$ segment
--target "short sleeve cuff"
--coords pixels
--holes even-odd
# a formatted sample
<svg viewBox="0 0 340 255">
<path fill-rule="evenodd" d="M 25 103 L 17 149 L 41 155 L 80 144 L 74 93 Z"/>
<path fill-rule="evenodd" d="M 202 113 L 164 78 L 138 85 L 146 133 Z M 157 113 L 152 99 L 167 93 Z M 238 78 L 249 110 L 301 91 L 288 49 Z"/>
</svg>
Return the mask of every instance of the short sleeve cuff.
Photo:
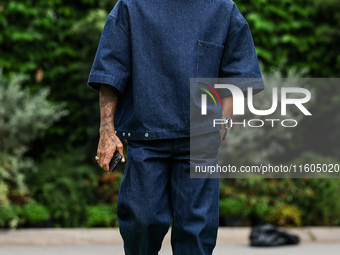
<svg viewBox="0 0 340 255">
<path fill-rule="evenodd" d="M 89 86 L 90 86 L 96 90 L 99 91 L 100 89 L 100 84 L 106 84 L 115 87 L 122 95 L 124 92 L 125 87 L 121 81 L 121 80 L 114 76 L 107 75 L 91 74 L 90 75 L 88 81 Z"/>
</svg>

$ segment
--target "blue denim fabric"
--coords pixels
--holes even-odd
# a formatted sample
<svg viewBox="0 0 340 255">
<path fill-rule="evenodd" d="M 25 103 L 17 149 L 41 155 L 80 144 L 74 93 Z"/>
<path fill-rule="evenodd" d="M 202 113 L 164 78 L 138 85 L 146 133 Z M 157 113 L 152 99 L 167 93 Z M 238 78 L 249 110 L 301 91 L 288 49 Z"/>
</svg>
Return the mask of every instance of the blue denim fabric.
<svg viewBox="0 0 340 255">
<path fill-rule="evenodd" d="M 146 140 L 185 137 L 190 136 L 190 78 L 228 77 L 233 78 L 257 78 L 261 76 L 253 40 L 247 23 L 235 5 L 231 0 L 169 0 L 165 1 L 153 0 L 119 0 L 109 15 L 103 31 L 88 82 L 93 87 L 98 90 L 100 82 L 114 86 L 121 94 L 115 118 L 115 127 L 118 135 L 122 138 L 136 140 Z M 263 83 L 250 85 L 256 90 L 262 90 Z"/>
<path fill-rule="evenodd" d="M 202 165 L 216 165 L 218 160 L 218 149 L 221 143 L 219 132 L 204 134 L 197 139 L 184 138 L 144 141 L 135 141 L 129 140 L 128 147 L 128 159 L 118 198 L 118 215 L 120 231 L 124 241 L 125 254 L 130 255 L 156 255 L 160 249 L 162 241 L 172 220 L 171 242 L 174 255 L 210 255 L 215 247 L 218 225 L 219 179 L 204 178 L 200 179 L 190 178 L 190 162 L 196 162 Z M 190 153 L 190 142 L 192 147 L 197 148 L 197 152 L 201 151 L 201 153 Z"/>
</svg>

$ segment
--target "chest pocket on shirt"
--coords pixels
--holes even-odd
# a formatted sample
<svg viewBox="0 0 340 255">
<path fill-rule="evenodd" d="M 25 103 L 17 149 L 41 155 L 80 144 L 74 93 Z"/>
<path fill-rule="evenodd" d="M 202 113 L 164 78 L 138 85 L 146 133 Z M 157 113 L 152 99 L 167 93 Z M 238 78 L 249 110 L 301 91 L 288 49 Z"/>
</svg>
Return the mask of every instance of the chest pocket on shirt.
<svg viewBox="0 0 340 255">
<path fill-rule="evenodd" d="M 199 40 L 197 40 L 197 78 L 207 78 L 218 77 L 220 65 L 221 60 L 224 47 L 223 45 L 213 43 Z"/>
</svg>

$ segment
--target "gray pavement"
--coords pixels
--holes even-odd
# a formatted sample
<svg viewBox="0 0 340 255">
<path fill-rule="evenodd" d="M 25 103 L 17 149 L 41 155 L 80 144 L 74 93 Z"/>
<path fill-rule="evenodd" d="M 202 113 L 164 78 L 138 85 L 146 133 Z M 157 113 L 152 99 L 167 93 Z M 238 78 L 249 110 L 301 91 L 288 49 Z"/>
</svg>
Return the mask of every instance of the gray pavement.
<svg viewBox="0 0 340 255">
<path fill-rule="evenodd" d="M 308 255 L 340 255 L 340 243 L 304 243 L 294 246 L 290 246 L 270 248 L 253 248 L 242 243 L 234 244 L 218 243 L 214 251 L 214 255 L 272 255 Z M 122 246 L 117 244 L 110 245 L 106 244 L 92 244 L 88 245 L 4 245 L 0 246 L 0 255 L 59 255 L 78 255 L 76 254 L 85 255 L 105 255 L 109 254 L 114 255 L 124 255 Z M 163 245 L 160 255 L 172 255 L 170 245 L 167 243 Z"/>
<path fill-rule="evenodd" d="M 118 229 L 26 229 L 22 230 L 0 230 L 0 255 L 38 255 L 42 254 L 55 255 L 72 255 L 76 254 L 87 255 L 99 255 L 103 254 L 124 255 L 123 248 L 123 244 Z M 295 255 L 307 255 L 321 254 L 330 255 L 340 255 L 340 228 L 325 228 L 321 227 L 313 228 L 300 228 L 288 229 L 289 232 L 296 234 L 300 237 L 301 241 L 299 245 L 268 248 L 256 248 L 248 246 L 248 238 L 251 228 L 245 227 L 243 228 L 220 228 L 216 247 L 214 251 L 214 255 L 224 255 L 228 254 L 237 255 L 267 255 L 271 254 L 278 255 L 284 254 Z M 170 236 L 170 230 L 164 240 L 160 255 L 171 255 Z"/>
</svg>

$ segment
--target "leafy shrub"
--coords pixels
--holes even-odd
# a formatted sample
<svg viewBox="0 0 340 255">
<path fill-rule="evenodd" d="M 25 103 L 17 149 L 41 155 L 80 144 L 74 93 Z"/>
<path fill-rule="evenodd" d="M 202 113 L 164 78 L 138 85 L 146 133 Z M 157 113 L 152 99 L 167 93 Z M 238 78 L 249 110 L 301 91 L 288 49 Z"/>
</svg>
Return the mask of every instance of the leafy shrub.
<svg viewBox="0 0 340 255">
<path fill-rule="evenodd" d="M 11 205 L 11 204 L 7 203 L 9 204 L 3 205 L 0 204 L 0 227 L 5 227 L 16 228 L 19 223 L 19 218 L 16 212 Z"/>
<path fill-rule="evenodd" d="M 6 153 L 0 153 L 0 202 L 7 203 L 20 203 L 18 204 L 26 203 L 28 198 L 27 195 L 28 190 L 27 189 L 25 179 L 25 173 L 31 170 L 35 167 L 33 161 L 28 158 L 20 157 L 17 155 L 10 155 Z"/>
<path fill-rule="evenodd" d="M 25 180 L 25 174 L 34 168 L 34 164 L 32 160 L 24 156 L 30 145 L 37 137 L 41 137 L 44 133 L 52 124 L 63 116 L 67 114 L 63 105 L 57 105 L 53 104 L 47 100 L 49 89 L 43 89 L 36 93 L 31 93 L 29 89 L 22 86 L 22 83 L 27 79 L 22 75 L 16 74 L 8 81 L 4 78 L 0 69 L 0 135 L 1 139 L 0 144 L 0 205 L 4 207 L 2 213 L 7 214 L 2 219 L 4 225 L 8 222 L 11 227 L 15 227 L 17 223 L 17 219 L 11 208 L 11 203 L 17 203 L 22 204 L 28 202 L 28 191 Z"/>
<path fill-rule="evenodd" d="M 295 185 L 300 189 L 304 189 L 308 190 L 309 194 L 308 196 L 304 197 L 295 196 L 294 200 L 295 200 L 294 204 L 298 206 L 302 210 L 303 214 L 303 225 L 307 226 L 311 225 L 318 226 L 340 226 L 340 204 L 339 200 L 340 188 L 340 179 L 336 178 L 328 178 L 326 179 L 301 179 L 295 180 Z"/>
<path fill-rule="evenodd" d="M 38 166 L 36 171 L 30 173 L 27 179 L 30 186 L 30 195 L 38 202 L 46 206 L 50 212 L 54 222 L 57 226 L 70 227 L 75 227 L 80 226 L 86 221 L 86 205 L 95 202 L 95 192 L 98 182 L 96 178 L 96 171 L 90 166 L 84 164 L 84 154 L 80 151 L 73 151 L 73 152 L 62 154 L 57 158 L 51 158 L 43 160 Z"/>
<path fill-rule="evenodd" d="M 50 218 L 50 214 L 48 210 L 44 205 L 34 202 L 33 203 L 29 203 L 22 206 L 23 217 L 25 222 L 27 221 L 31 223 L 36 223 L 45 221 L 49 219 Z"/>
<path fill-rule="evenodd" d="M 293 180 L 298 190 L 308 190 L 309 195 L 304 197 L 296 196 L 294 200 L 296 205 L 300 207 L 304 211 L 303 224 L 306 225 L 318 225 L 331 226 L 340 225 L 340 202 L 339 198 L 340 190 L 340 184 L 339 173 L 333 172 L 332 175 L 327 175 L 334 178 L 316 179 L 301 179 Z M 322 155 L 310 151 L 306 151 L 292 162 L 297 165 L 309 164 L 320 164 L 333 165 L 337 164 L 340 165 L 340 159 Z"/>
<path fill-rule="evenodd" d="M 301 225 L 302 210 L 294 203 L 295 196 L 299 195 L 304 196 L 309 193 L 301 189 L 298 193 L 298 189 L 294 184 L 293 180 L 289 179 L 258 179 L 238 179 L 230 181 L 226 180 L 222 181 L 221 200 L 225 197 L 243 197 L 248 215 L 252 218 L 254 225 L 258 222 L 269 222 L 278 225 L 288 224 L 295 225 Z M 283 208 L 287 210 L 283 212 L 279 211 Z"/>
<path fill-rule="evenodd" d="M 265 196 L 257 196 L 250 199 L 250 209 L 254 217 L 255 217 L 261 221 L 266 221 L 266 218 L 269 213 L 271 210 L 272 206 L 271 206 L 269 197 Z"/>
<path fill-rule="evenodd" d="M 121 164 L 120 164 L 115 171 L 111 174 L 110 175 L 104 174 L 97 176 L 98 182 L 98 186 L 96 190 L 96 201 L 109 204 L 116 204 L 118 200 L 118 195 L 121 182 L 123 175 L 122 171 L 119 171 L 119 168 L 121 168 L 125 165 Z"/>
<path fill-rule="evenodd" d="M 7 227 L 7 226 L 12 228 L 21 227 L 44 227 L 46 222 L 46 221 L 50 219 L 50 214 L 46 207 L 43 205 L 33 201 L 31 201 L 26 204 L 21 205 L 17 204 L 12 204 L 3 211 L 2 211 L 4 218 L 3 224 L 0 223 L 0 226 Z"/>
<path fill-rule="evenodd" d="M 294 226 L 300 226 L 302 222 L 302 217 L 301 219 L 302 214 L 301 210 L 296 206 L 282 203 L 277 203 L 273 208 L 268 211 L 268 215 L 264 216 L 267 221 L 267 222 L 275 224 L 281 226 L 293 225 Z"/>
<path fill-rule="evenodd" d="M 96 205 L 86 207 L 87 217 L 87 221 L 86 225 L 89 227 L 118 227 L 118 220 L 116 212 L 116 206 L 104 204 L 100 204 Z"/>
<path fill-rule="evenodd" d="M 340 193 L 340 178 L 314 179 L 301 179 L 248 179 L 226 180 L 221 180 L 220 200 L 231 199 L 237 201 L 240 196 L 246 198 L 246 202 L 250 216 L 254 222 L 269 222 L 277 225 L 330 226 L 336 226 L 340 225 L 340 203 L 338 197 Z M 314 155 L 315 159 L 323 162 L 320 155 Z M 305 155 L 295 161 L 299 162 Z M 221 207 L 225 206 L 222 202 Z"/>
<path fill-rule="evenodd" d="M 64 104 L 55 105 L 48 101 L 49 89 L 42 89 L 35 93 L 31 93 L 29 89 L 22 86 L 22 84 L 26 79 L 24 75 L 15 74 L 9 82 L 5 81 L 0 70 L 0 133 L 1 139 L 0 148 L 0 152 L 4 152 L 10 155 L 13 155 L 21 157 L 27 150 L 30 143 L 35 139 L 42 136 L 47 129 L 56 121 L 67 114 L 67 112 L 64 108 Z"/>
<path fill-rule="evenodd" d="M 245 216 L 249 214 L 249 208 L 245 199 L 231 198 L 224 198 L 219 201 L 219 208 L 220 216 L 224 216 L 237 217 Z"/>
<path fill-rule="evenodd" d="M 2 206 L 6 206 L 10 203 L 9 202 L 8 196 L 9 190 L 7 183 L 4 181 L 4 177 L 7 177 L 7 172 L 4 171 L 3 168 L 0 168 L 0 176 L 1 174 L 0 181 L 0 205 Z"/>
<path fill-rule="evenodd" d="M 337 56 L 339 55 L 339 47 L 337 47 L 339 40 L 339 33 L 337 28 L 339 25 L 340 2 L 336 0 L 305 0 L 295 1 L 291 0 L 279 1 L 266 1 L 236 0 L 235 2 L 247 20 L 252 31 L 257 51 L 259 58 L 263 61 L 266 71 L 281 66 L 282 71 L 286 71 L 294 67 L 300 69 L 308 68 L 310 76 L 319 77 L 338 77 L 339 73 L 340 60 Z"/>
</svg>

